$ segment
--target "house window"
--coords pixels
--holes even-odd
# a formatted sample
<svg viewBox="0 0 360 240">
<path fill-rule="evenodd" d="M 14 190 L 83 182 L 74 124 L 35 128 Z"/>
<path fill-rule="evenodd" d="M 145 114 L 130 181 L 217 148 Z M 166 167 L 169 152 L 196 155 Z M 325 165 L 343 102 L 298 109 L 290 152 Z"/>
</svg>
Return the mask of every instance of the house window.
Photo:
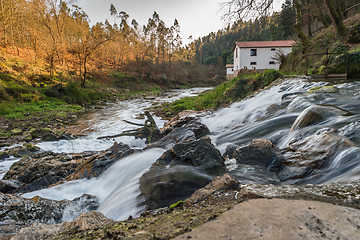
<svg viewBox="0 0 360 240">
<path fill-rule="evenodd" d="M 238 49 L 236 47 L 236 58 L 238 58 Z"/>
<path fill-rule="evenodd" d="M 275 61 L 269 61 L 270 66 L 271 65 L 275 64 Z"/>
<path fill-rule="evenodd" d="M 250 62 L 250 65 L 257 65 L 257 62 Z"/>
<path fill-rule="evenodd" d="M 257 49 L 250 49 L 250 56 L 257 56 Z"/>
<path fill-rule="evenodd" d="M 271 48 L 271 51 L 275 51 L 276 49 L 275 48 Z"/>
</svg>

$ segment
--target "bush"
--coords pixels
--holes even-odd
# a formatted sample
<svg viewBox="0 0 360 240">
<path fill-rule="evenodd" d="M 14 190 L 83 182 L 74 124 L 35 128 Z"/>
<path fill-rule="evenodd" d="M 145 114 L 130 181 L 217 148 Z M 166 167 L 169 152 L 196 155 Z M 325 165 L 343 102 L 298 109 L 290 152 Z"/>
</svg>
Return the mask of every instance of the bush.
<svg viewBox="0 0 360 240">
<path fill-rule="evenodd" d="M 263 83 L 266 87 L 267 86 L 273 82 L 275 80 L 282 76 L 282 75 L 279 71 L 272 69 L 266 69 L 262 75 L 263 81 Z"/>
</svg>

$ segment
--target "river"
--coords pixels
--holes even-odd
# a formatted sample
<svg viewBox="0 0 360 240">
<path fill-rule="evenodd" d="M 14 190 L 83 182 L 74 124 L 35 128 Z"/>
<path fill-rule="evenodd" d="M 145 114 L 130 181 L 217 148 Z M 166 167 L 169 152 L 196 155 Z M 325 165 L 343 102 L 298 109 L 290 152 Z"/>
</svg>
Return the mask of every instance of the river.
<svg viewBox="0 0 360 240">
<path fill-rule="evenodd" d="M 332 94 L 316 93 L 307 93 L 311 88 L 328 85 L 328 82 L 314 81 L 307 79 L 289 79 L 245 100 L 233 104 L 203 118 L 202 122 L 210 128 L 212 142 L 223 154 L 230 143 L 239 146 L 248 144 L 252 139 L 268 139 L 281 149 L 285 149 L 294 139 L 305 138 L 326 127 L 337 129 L 360 119 L 360 82 L 331 83 L 341 91 Z M 148 170 L 152 163 L 165 152 L 165 149 L 155 148 L 131 155 L 118 161 L 99 177 L 89 180 L 85 179 L 73 181 L 51 188 L 22 195 L 29 198 L 37 195 L 43 197 L 57 200 L 66 199 L 72 199 L 86 193 L 94 195 L 99 199 L 101 205 L 98 210 L 110 218 L 117 220 L 126 219 L 129 215 L 136 216 L 145 209 L 137 203 L 142 201 L 139 197 L 139 179 L 144 172 Z M 198 89 L 172 91 L 168 95 L 151 100 L 147 99 L 135 99 L 111 104 L 107 107 L 85 116 L 76 127 L 86 136 L 75 140 L 41 143 L 37 146 L 48 151 L 72 153 L 93 150 L 103 150 L 108 148 L 114 143 L 110 140 L 96 140 L 100 136 L 116 134 L 134 127 L 121 120 L 129 120 L 134 122 L 143 123 L 137 116 L 147 108 L 151 107 L 154 102 L 158 103 L 196 94 L 206 89 Z M 360 177 L 360 155 L 359 147 L 345 148 L 335 153 L 336 157 L 328 168 L 322 173 L 321 178 L 309 179 L 306 183 L 327 183 L 336 181 L 349 182 Z M 352 116 L 330 116 L 317 123 L 289 133 L 294 122 L 304 109 L 316 104 L 333 105 L 351 112 Z M 227 162 L 228 171 L 244 184 L 252 183 L 269 184 L 283 184 L 276 174 L 253 166 L 238 164 L 230 158 Z M 114 139 L 135 148 L 142 148 L 146 146 L 145 142 L 131 137 L 122 137 Z M 162 126 L 165 121 L 155 116 L 158 126 Z M 63 220 L 71 220 L 74 216 L 67 214 Z"/>
</svg>

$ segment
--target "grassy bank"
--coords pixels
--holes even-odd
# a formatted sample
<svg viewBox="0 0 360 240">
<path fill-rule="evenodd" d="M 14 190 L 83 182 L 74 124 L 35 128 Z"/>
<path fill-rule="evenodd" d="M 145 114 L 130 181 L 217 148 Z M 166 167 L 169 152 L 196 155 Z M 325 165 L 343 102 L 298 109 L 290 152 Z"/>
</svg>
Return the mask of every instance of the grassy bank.
<svg viewBox="0 0 360 240">
<path fill-rule="evenodd" d="M 217 86 L 213 89 L 205 92 L 195 97 L 187 97 L 171 103 L 165 103 L 156 109 L 157 113 L 166 117 L 171 117 L 184 110 L 194 110 L 198 111 L 208 109 L 216 109 L 220 107 L 226 106 L 233 102 L 240 100 L 244 98 L 258 90 L 271 84 L 273 81 L 282 76 L 280 72 L 276 70 L 266 70 L 263 74 L 257 73 L 259 74 L 240 75 L 227 82 L 225 82 Z"/>
<path fill-rule="evenodd" d="M 360 78 L 360 72 L 360 13 L 354 16 L 345 20 L 344 23 L 348 29 L 348 31 L 346 35 L 342 37 L 336 36 L 334 27 L 331 26 L 323 30 L 309 39 L 309 45 L 305 52 L 301 43 L 297 42 L 295 46 L 293 46 L 292 52 L 286 58 L 282 65 L 281 70 L 305 74 L 306 68 L 308 66 L 308 74 L 323 74 L 327 73 L 329 74 L 334 73 L 341 74 L 345 73 L 346 66 L 348 63 L 348 78 Z M 327 56 L 323 55 L 311 55 L 313 54 L 325 53 L 327 52 L 332 54 Z M 308 58 L 308 62 L 306 64 L 306 55 L 310 55 Z"/>
</svg>

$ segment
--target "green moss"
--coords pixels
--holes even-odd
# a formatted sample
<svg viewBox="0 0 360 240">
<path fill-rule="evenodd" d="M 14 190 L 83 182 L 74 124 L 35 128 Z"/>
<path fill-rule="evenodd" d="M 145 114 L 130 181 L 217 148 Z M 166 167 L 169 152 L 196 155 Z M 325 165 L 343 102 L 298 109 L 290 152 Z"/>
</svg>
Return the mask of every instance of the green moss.
<svg viewBox="0 0 360 240">
<path fill-rule="evenodd" d="M 183 205 L 184 203 L 184 201 L 179 201 L 176 203 L 172 204 L 169 208 L 170 211 L 172 211 L 176 208 Z"/>
<path fill-rule="evenodd" d="M 334 93 L 338 92 L 338 89 L 333 86 L 323 86 L 319 87 L 314 87 L 309 90 L 308 93 Z"/>
</svg>

